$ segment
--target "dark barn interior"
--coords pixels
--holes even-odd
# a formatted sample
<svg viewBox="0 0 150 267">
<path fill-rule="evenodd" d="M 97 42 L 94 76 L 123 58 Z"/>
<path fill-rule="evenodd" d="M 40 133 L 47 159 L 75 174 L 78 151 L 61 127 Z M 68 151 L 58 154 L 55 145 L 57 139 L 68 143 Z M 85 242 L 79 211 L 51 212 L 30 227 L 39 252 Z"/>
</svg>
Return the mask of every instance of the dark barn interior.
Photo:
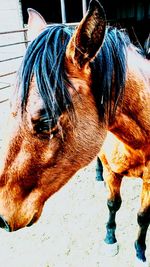
<svg viewBox="0 0 150 267">
<path fill-rule="evenodd" d="M 146 38 L 147 38 L 150 31 L 150 0 L 131 0 L 121 1 L 113 0 L 115 1 L 104 0 L 100 0 L 101 4 L 103 5 L 107 15 L 107 19 L 110 24 L 123 28 L 126 28 L 128 31 L 131 39 L 134 43 L 138 41 L 141 43 L 142 47 Z M 44 0 L 40 1 L 34 0 L 22 0 L 22 7 L 24 23 L 25 25 L 27 22 L 27 8 L 30 7 L 35 9 L 40 12 L 48 23 L 62 23 L 61 8 L 61 1 L 59 0 L 51 1 L 53 0 Z M 74 1 L 70 0 L 64 0 L 65 6 L 66 22 L 79 22 L 83 16 L 82 9 L 82 0 L 76 0 Z M 86 0 L 87 7 L 90 0 Z"/>
</svg>

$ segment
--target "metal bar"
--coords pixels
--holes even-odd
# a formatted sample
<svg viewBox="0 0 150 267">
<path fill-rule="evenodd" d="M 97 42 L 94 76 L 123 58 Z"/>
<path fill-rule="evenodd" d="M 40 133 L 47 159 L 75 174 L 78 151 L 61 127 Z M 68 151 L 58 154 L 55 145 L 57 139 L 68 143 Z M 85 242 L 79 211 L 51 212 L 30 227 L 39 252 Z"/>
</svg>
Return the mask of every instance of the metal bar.
<svg viewBox="0 0 150 267">
<path fill-rule="evenodd" d="M 8 34 L 15 33 L 24 32 L 28 30 L 29 29 L 22 29 L 13 31 L 0 32 L 0 34 Z"/>
<path fill-rule="evenodd" d="M 26 47 L 27 48 L 29 42 L 27 32 L 26 30 L 24 33 L 25 48 Z"/>
<path fill-rule="evenodd" d="M 29 43 L 28 42 L 30 41 L 26 41 L 22 42 L 12 43 L 4 45 L 0 45 L 0 48 L 5 47 L 16 45 Z"/>
<path fill-rule="evenodd" d="M 66 14 L 65 5 L 65 1 L 64 0 L 60 0 L 61 6 L 61 11 L 62 23 L 66 23 Z"/>
<path fill-rule="evenodd" d="M 1 101 L 0 100 L 0 104 L 8 101 L 10 99 L 8 98 L 6 99 L 5 99 Z"/>
<path fill-rule="evenodd" d="M 2 74 L 1 73 L 0 78 L 4 77 L 15 74 L 17 71 L 13 71 L 13 72 Z"/>
<path fill-rule="evenodd" d="M 16 59 L 22 58 L 24 56 L 17 56 L 19 57 L 7 58 L 9 59 L 0 60 L 0 63 L 13 60 Z"/>
<path fill-rule="evenodd" d="M 11 87 L 11 85 L 6 85 L 8 86 L 0 87 L 0 91 L 1 90 Z"/>
<path fill-rule="evenodd" d="M 82 0 L 82 10 L 83 16 L 84 16 L 87 10 L 87 4 L 86 0 Z"/>
<path fill-rule="evenodd" d="M 68 22 L 64 23 L 66 26 L 76 26 L 80 23 L 78 22 L 74 22 L 70 23 L 72 22 L 66 23 Z M 58 26 L 56 25 L 61 25 L 63 23 L 52 23 L 54 24 L 49 23 L 48 26 L 52 26 L 50 25 L 56 26 L 54 25 Z M 29 40 L 29 42 L 30 42 L 30 41 Z"/>
</svg>

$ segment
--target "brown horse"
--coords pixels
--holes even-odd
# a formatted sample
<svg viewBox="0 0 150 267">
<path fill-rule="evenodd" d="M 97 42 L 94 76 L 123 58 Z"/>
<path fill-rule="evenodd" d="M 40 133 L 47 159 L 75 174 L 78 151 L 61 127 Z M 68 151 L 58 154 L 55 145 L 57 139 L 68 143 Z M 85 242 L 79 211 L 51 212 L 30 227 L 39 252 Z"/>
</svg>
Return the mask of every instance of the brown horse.
<svg viewBox="0 0 150 267">
<path fill-rule="evenodd" d="M 149 82 L 148 78 L 150 75 L 149 62 L 143 57 L 139 53 L 131 43 L 127 35 L 116 29 L 106 26 L 105 12 L 97 0 L 92 0 L 86 15 L 75 31 L 67 26 L 59 25 L 47 26 L 43 18 L 35 11 L 29 8 L 29 33 L 33 40 L 27 50 L 18 75 L 18 82 L 11 103 L 11 111 L 5 135 L 5 142 L 1 151 L 0 182 L 0 226 L 11 232 L 32 224 L 38 220 L 42 211 L 45 201 L 58 190 L 81 168 L 88 164 L 98 153 L 106 136 L 108 128 L 123 140 L 131 149 L 143 152 L 144 163 L 149 157 L 150 116 L 149 97 Z M 142 224 L 145 224 L 149 202 L 147 196 L 147 208 L 142 215 Z M 120 205 L 120 200 L 118 196 L 116 204 Z M 110 206 L 114 209 L 113 205 L 114 201 L 110 202 Z M 149 190 L 148 181 L 145 188 Z M 146 163 L 144 168 L 148 170 Z"/>
</svg>

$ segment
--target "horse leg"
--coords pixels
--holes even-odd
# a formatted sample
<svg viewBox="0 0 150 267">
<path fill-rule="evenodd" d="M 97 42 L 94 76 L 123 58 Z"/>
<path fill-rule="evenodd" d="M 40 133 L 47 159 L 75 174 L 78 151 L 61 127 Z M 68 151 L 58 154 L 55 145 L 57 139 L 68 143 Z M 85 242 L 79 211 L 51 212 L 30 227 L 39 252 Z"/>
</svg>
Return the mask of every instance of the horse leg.
<svg viewBox="0 0 150 267">
<path fill-rule="evenodd" d="M 138 211 L 137 219 L 139 227 L 138 236 L 136 241 L 135 242 L 136 255 L 138 259 L 145 263 L 146 259 L 145 254 L 146 246 L 146 242 L 145 244 L 147 230 L 150 223 L 150 185 L 149 181 L 143 181 L 142 195 L 141 200 L 141 207 L 139 213 Z"/>
<path fill-rule="evenodd" d="M 119 249 L 118 247 L 117 240 L 115 235 L 116 227 L 116 223 L 115 219 L 116 217 L 116 213 L 119 209 L 121 205 L 120 187 L 121 185 L 122 177 L 121 177 L 118 175 L 113 173 L 110 177 L 109 175 L 109 179 L 106 180 L 106 184 L 108 188 L 109 192 L 109 196 L 107 201 L 107 205 L 109 210 L 109 217 L 108 221 L 106 225 L 106 236 L 104 240 L 106 244 L 111 245 L 115 245 L 113 249 L 114 250 L 113 254 L 117 254 Z"/>
<path fill-rule="evenodd" d="M 121 205 L 122 200 L 121 202 L 120 190 L 122 179 L 122 175 L 115 173 L 112 171 L 105 157 L 101 155 L 102 156 L 101 158 L 103 165 L 103 173 L 104 179 L 106 183 L 106 187 L 107 187 L 109 193 L 107 201 L 108 211 L 109 209 L 109 217 L 108 221 L 106 225 L 106 236 L 104 240 L 106 245 L 110 245 L 112 246 L 107 246 L 107 249 L 111 252 L 109 253 L 113 256 L 117 254 L 119 250 L 119 248 L 115 234 L 116 228 L 116 223 L 115 219 L 116 217 L 116 213 L 119 209 Z"/>
<path fill-rule="evenodd" d="M 100 157 L 97 157 L 96 170 L 96 180 L 99 181 L 104 181 L 103 176 L 103 167 L 100 159 L 98 158 Z"/>
</svg>

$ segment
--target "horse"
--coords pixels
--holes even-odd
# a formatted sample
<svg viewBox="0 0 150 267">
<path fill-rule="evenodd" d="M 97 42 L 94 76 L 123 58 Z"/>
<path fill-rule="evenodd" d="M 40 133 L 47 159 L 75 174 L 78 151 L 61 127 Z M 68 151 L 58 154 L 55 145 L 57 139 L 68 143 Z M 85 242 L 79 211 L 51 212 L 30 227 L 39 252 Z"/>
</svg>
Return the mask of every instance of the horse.
<svg viewBox="0 0 150 267">
<path fill-rule="evenodd" d="M 1 150 L 0 175 L 0 227 L 10 232 L 32 225 L 39 219 L 46 200 L 66 184 L 73 175 L 92 161 L 98 154 L 109 130 L 117 136 L 128 146 L 143 153 L 144 164 L 148 174 L 149 167 L 146 163 L 146 159 L 149 159 L 150 113 L 149 102 L 150 98 L 149 85 L 150 64 L 131 43 L 127 34 L 122 31 L 107 25 L 105 12 L 98 0 L 91 0 L 87 12 L 75 30 L 67 25 L 47 25 L 43 17 L 33 9 L 29 9 L 28 29 L 31 42 L 26 52 L 17 76 L 17 82 L 10 100 L 10 111 Z M 148 178 L 143 178 L 145 192 L 147 199 L 145 207 L 139 218 L 140 225 L 147 223 L 149 204 L 148 192 L 149 188 Z M 109 206 L 112 211 L 120 205 L 120 198 L 109 199 Z M 112 233 L 111 225 L 109 225 L 108 236 Z"/>
</svg>

